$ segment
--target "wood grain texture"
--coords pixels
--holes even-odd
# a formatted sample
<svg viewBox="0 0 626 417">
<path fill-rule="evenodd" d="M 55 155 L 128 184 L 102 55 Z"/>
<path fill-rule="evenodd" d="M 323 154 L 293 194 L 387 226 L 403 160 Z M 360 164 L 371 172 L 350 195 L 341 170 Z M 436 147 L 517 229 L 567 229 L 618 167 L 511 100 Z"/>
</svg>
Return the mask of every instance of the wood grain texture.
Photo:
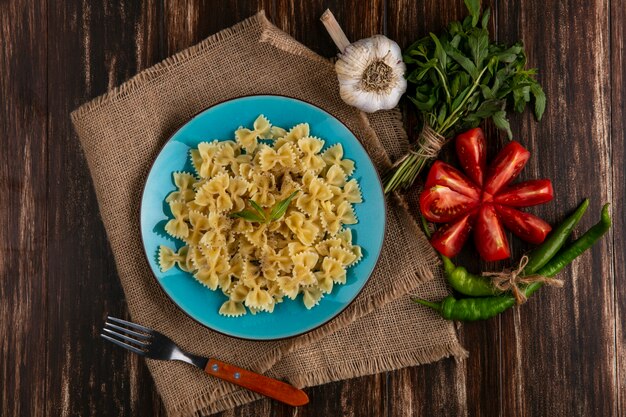
<svg viewBox="0 0 626 417">
<path fill-rule="evenodd" d="M 624 241 L 624 231 L 626 227 L 626 191 L 626 156 L 624 144 L 626 139 L 626 7 L 623 2 L 615 1 L 611 3 L 610 18 L 610 37 L 609 41 L 610 49 L 610 82 L 611 146 L 611 167 L 612 173 L 609 177 L 611 182 L 613 223 L 612 242 L 613 274 L 605 279 L 611 280 L 614 287 L 615 305 L 614 319 L 615 329 L 615 345 L 616 361 L 615 388 L 617 392 L 617 410 L 619 416 L 626 416 L 626 330 L 623 323 L 626 319 L 626 288 L 623 284 L 626 276 L 626 245 Z"/>
<path fill-rule="evenodd" d="M 100 331 L 107 313 L 118 317 L 127 316 L 123 293 L 116 275 L 116 270 L 100 217 L 86 162 L 68 116 L 70 111 L 89 99 L 105 92 L 161 58 L 159 36 L 161 16 L 158 2 L 146 1 L 97 2 L 76 0 L 56 2 L 49 12 L 49 73 L 48 133 L 51 141 L 48 151 L 48 195 L 47 208 L 49 219 L 47 232 L 49 255 L 47 259 L 49 304 L 47 321 L 48 325 L 47 374 L 40 375 L 47 387 L 46 415 L 73 416 L 100 415 L 131 416 L 143 414 L 154 416 L 163 415 L 161 404 L 143 360 L 99 339 Z"/>
<path fill-rule="evenodd" d="M 47 110 L 46 45 L 35 42 L 40 33 L 46 33 L 46 4 L 28 0 L 19 0 L 0 3 L 0 123 L 0 246 L 2 250 L 0 257 L 0 415 L 8 417 L 44 416 L 47 385 L 40 383 L 46 372 L 46 357 L 40 353 L 46 345 L 47 317 L 46 318 L 48 272 L 46 267 L 47 251 L 47 236 L 45 232 L 48 219 L 45 211 L 40 210 L 47 202 L 46 178 L 47 155 L 46 114 Z"/>
<path fill-rule="evenodd" d="M 498 37 L 509 42 L 523 37 L 526 46 L 530 65 L 540 68 L 539 78 L 551 103 L 541 123 L 535 123 L 529 113 L 515 118 L 512 128 L 533 154 L 521 179 L 543 177 L 552 178 L 555 191 L 555 201 L 531 210 L 552 223 L 559 221 L 565 212 L 573 210 L 586 196 L 591 200 L 590 208 L 578 227 L 577 235 L 598 221 L 600 209 L 605 202 L 614 200 L 611 167 L 611 111 L 609 83 L 609 11 L 607 2 L 588 2 L 584 5 L 574 1 L 556 3 L 551 8 L 521 7 L 521 3 L 500 7 L 498 15 Z M 611 248 L 611 234 L 559 275 L 567 283 L 562 290 L 544 289 L 526 305 L 502 315 L 501 332 L 503 359 L 501 370 L 503 398 L 501 414 L 514 409 L 519 416 L 558 415 L 590 415 L 617 416 L 614 283 Z M 583 38 L 587 47 L 579 47 Z"/>
<path fill-rule="evenodd" d="M 0 241 L 4 250 L 0 263 L 0 416 L 104 416 L 165 415 L 143 360 L 96 338 L 106 313 L 125 317 L 126 309 L 85 161 L 69 121 L 69 111 L 165 57 L 247 17 L 262 8 L 277 25 L 320 54 L 331 57 L 338 52 L 319 21 L 320 13 L 330 7 L 351 40 L 383 32 L 403 45 L 466 15 L 462 0 L 310 0 L 215 1 L 211 0 L 68 0 L 63 2 L 15 0 L 0 3 L 0 193 Z M 511 124 L 519 139 L 533 154 L 521 178 L 553 178 L 556 194 L 555 202 L 530 210 L 553 223 L 587 196 L 593 201 L 576 234 L 595 223 L 602 203 L 613 202 L 614 228 L 608 237 L 561 275 L 567 283 L 563 290 L 543 289 L 526 305 L 487 322 L 464 325 L 458 332 L 471 357 L 460 364 L 453 360 L 309 388 L 310 405 L 296 410 L 267 399 L 219 414 L 224 417 L 299 416 L 526 416 L 571 415 L 626 416 L 626 336 L 622 320 L 626 309 L 626 290 L 619 282 L 625 274 L 626 251 L 622 237 L 625 224 L 625 76 L 626 9 L 622 0 L 544 2 L 539 0 L 485 1 L 493 10 L 491 31 L 500 42 L 524 40 L 530 65 L 537 68 L 549 100 L 543 122 L 535 123 L 530 115 L 514 116 Z M 487 125 L 491 156 L 506 138 Z M 503 264 L 481 265 L 468 253 L 462 261 L 471 268 L 499 268 Z M 512 238 L 515 257 L 528 247 Z M 413 108 L 404 107 L 411 133 Z M 449 150 L 442 156 L 454 160 Z"/>
</svg>

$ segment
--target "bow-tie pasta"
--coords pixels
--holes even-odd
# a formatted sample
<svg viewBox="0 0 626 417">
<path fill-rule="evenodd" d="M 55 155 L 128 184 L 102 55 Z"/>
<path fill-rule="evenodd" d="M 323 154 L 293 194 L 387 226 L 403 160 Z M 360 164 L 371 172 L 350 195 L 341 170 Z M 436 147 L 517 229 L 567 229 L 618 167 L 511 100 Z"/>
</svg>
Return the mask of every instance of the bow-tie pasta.
<svg viewBox="0 0 626 417">
<path fill-rule="evenodd" d="M 326 141 L 312 135 L 308 123 L 301 123 L 287 129 L 273 125 L 261 114 L 249 127 L 240 127 L 234 133 L 234 140 L 217 140 L 202 142 L 188 154 L 195 172 L 174 172 L 171 177 L 175 187 L 165 200 L 171 214 L 165 225 L 165 232 L 182 243 L 177 250 L 161 245 L 157 256 L 162 272 L 177 267 L 211 290 L 222 292 L 226 299 L 218 311 L 222 316 L 237 317 L 249 313 L 273 312 L 276 305 L 287 299 L 293 300 L 299 298 L 307 309 L 313 308 L 337 285 L 346 284 L 348 269 L 360 261 L 362 254 L 360 246 L 354 244 L 351 230 L 345 226 L 358 222 L 353 205 L 364 201 L 356 178 L 350 179 L 355 169 L 354 161 L 344 158 L 344 151 L 340 143 L 325 147 Z"/>
</svg>

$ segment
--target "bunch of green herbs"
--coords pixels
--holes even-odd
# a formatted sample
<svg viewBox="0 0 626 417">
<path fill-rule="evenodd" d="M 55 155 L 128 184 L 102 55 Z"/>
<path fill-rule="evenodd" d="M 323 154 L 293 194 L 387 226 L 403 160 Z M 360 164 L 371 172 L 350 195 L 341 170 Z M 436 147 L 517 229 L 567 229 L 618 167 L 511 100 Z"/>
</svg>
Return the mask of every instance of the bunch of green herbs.
<svg viewBox="0 0 626 417">
<path fill-rule="evenodd" d="M 532 102 L 536 119 L 540 120 L 545 109 L 546 101 L 545 93 L 535 78 L 536 69 L 526 69 L 526 56 L 521 42 L 510 46 L 499 44 L 490 40 L 488 28 L 490 9 L 480 12 L 480 0 L 464 0 L 470 14 L 461 22 L 452 22 L 439 37 L 432 33 L 409 46 L 404 54 L 404 60 L 407 65 L 407 78 L 410 88 L 407 96 L 421 113 L 421 122 L 444 138 L 452 137 L 457 133 L 478 126 L 484 119 L 491 119 L 498 128 L 505 130 L 511 139 L 512 135 L 507 116 L 507 109 L 523 112 L 527 104 Z M 411 152 L 399 161 L 384 178 L 385 192 L 409 187 L 429 160 L 418 152 Z M 424 144 L 420 137 L 416 144 L 418 148 Z"/>
</svg>

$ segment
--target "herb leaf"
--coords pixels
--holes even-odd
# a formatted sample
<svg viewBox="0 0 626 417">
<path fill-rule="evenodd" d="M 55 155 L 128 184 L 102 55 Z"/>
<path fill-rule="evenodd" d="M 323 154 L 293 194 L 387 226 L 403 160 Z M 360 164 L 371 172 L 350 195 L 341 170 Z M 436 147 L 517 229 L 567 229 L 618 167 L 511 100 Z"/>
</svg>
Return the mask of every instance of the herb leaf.
<svg viewBox="0 0 626 417">
<path fill-rule="evenodd" d="M 479 20 L 480 16 L 480 0 L 465 0 L 464 2 L 472 18 L 472 26 L 476 26 Z"/>
<path fill-rule="evenodd" d="M 270 213 L 270 221 L 275 221 L 281 218 L 285 213 L 289 205 L 293 198 L 297 195 L 298 191 L 296 190 L 289 196 L 285 199 L 275 204 Z"/>
<path fill-rule="evenodd" d="M 497 112 L 492 115 L 492 119 L 494 123 L 498 128 L 506 131 L 509 139 L 512 139 L 513 137 L 512 131 L 511 131 L 509 122 L 506 118 L 506 112 L 503 110 Z"/>
<path fill-rule="evenodd" d="M 260 217 L 257 213 L 250 210 L 243 210 L 239 212 L 231 213 L 229 216 L 232 218 L 241 218 L 247 221 L 253 222 L 264 223 L 265 219 Z"/>
<path fill-rule="evenodd" d="M 407 80 L 411 88 L 407 95 L 422 114 L 422 121 L 447 138 L 460 131 L 476 126 L 483 120 L 495 117 L 496 125 L 510 134 L 506 111 L 522 112 L 529 105 L 534 105 L 535 119 L 540 120 L 545 110 L 546 102 L 545 94 L 535 78 L 536 70 L 526 68 L 526 57 L 522 44 L 502 45 L 490 40 L 488 28 L 491 12 L 487 7 L 482 14 L 480 0 L 464 0 L 470 14 L 461 22 L 451 22 L 445 31 L 437 35 L 432 34 L 413 43 L 404 53 L 407 66 Z"/>
<path fill-rule="evenodd" d="M 249 200 L 250 205 L 255 209 L 258 214 L 260 218 L 262 218 L 264 222 L 267 220 L 266 214 L 262 207 L 256 202 L 253 200 Z"/>
<path fill-rule="evenodd" d="M 530 85 L 530 90 L 535 100 L 535 104 L 534 111 L 536 119 L 540 121 L 542 117 L 545 110 L 546 104 L 546 97 L 544 92 L 541 86 L 536 82 Z"/>
</svg>

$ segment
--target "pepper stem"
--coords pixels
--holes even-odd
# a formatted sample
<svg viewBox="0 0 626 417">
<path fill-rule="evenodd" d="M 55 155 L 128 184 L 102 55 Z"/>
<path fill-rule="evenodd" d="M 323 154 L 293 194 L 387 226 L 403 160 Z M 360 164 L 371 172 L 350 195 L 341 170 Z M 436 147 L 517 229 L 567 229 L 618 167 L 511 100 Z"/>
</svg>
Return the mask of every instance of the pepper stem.
<svg viewBox="0 0 626 417">
<path fill-rule="evenodd" d="M 438 312 L 441 312 L 442 307 L 441 303 L 436 303 L 421 299 L 417 298 L 414 298 L 413 301 L 417 303 L 428 307 Z"/>
<path fill-rule="evenodd" d="M 341 53 L 343 53 L 347 46 L 351 43 L 343 31 L 330 9 L 328 9 L 321 15 L 320 19 L 324 25 L 330 36 L 334 42 Z"/>
</svg>

